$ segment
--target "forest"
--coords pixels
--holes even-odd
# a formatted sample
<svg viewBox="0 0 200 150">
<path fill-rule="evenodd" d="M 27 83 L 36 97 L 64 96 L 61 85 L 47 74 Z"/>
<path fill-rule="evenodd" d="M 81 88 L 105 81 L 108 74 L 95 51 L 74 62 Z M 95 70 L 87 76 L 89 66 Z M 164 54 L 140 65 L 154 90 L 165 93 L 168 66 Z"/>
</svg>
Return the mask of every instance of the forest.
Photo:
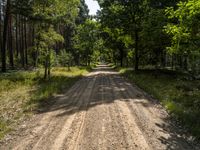
<svg viewBox="0 0 200 150">
<path fill-rule="evenodd" d="M 174 119 L 177 124 L 181 124 L 184 130 L 189 131 L 196 139 L 200 139 L 200 27 L 200 0 L 97 0 L 101 9 L 94 15 L 89 15 L 89 9 L 84 0 L 0 0 L 0 81 L 0 139 L 12 130 L 16 124 L 20 119 L 30 115 L 34 110 L 51 104 L 48 98 L 63 91 L 71 86 L 83 76 L 88 73 L 100 63 L 106 63 L 110 65 L 123 76 L 160 101 Z"/>
</svg>

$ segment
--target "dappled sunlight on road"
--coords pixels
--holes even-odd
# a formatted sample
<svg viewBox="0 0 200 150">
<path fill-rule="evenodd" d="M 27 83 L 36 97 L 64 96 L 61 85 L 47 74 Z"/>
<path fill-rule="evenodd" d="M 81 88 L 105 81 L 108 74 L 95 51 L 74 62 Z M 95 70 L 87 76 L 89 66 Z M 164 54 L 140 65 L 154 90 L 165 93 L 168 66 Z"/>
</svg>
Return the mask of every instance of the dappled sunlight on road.
<svg viewBox="0 0 200 150">
<path fill-rule="evenodd" d="M 76 149 L 86 150 L 91 149 L 114 149 L 119 150 L 123 149 L 138 150 L 157 150 L 164 149 L 175 150 L 179 149 L 184 150 L 194 149 L 192 145 L 186 140 L 180 130 L 171 124 L 170 119 L 167 113 L 158 102 L 154 100 L 136 86 L 129 83 L 119 76 L 119 73 L 113 70 L 109 67 L 105 65 L 100 65 L 92 72 L 74 85 L 67 93 L 58 95 L 55 98 L 55 104 L 40 110 L 23 132 L 12 141 L 6 145 L 1 146 L 4 149 L 10 147 L 21 150 L 22 149 L 67 149 L 71 150 Z"/>
</svg>

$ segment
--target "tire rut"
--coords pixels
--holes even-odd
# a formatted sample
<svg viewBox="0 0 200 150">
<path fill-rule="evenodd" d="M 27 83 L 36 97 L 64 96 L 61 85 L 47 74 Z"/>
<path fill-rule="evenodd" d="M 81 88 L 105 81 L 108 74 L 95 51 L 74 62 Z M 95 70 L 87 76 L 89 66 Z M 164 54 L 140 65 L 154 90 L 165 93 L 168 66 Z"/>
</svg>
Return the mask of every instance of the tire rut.
<svg viewBox="0 0 200 150">
<path fill-rule="evenodd" d="M 120 86 L 125 88 L 126 90 L 121 91 L 121 93 L 126 101 L 126 105 L 135 121 L 135 122 L 140 129 L 142 131 L 145 138 L 148 143 L 152 148 L 157 150 L 170 149 L 182 149 L 180 150 L 196 149 L 191 145 L 184 139 L 175 132 L 175 131 L 179 130 L 173 126 L 162 120 L 164 118 L 158 118 L 159 114 L 157 114 L 153 111 L 153 107 L 155 107 L 155 105 L 151 105 L 150 101 L 147 100 L 142 92 L 138 91 L 138 89 L 129 84 L 119 76 L 114 76 L 113 78 L 118 85 L 118 87 L 120 82 Z M 176 142 L 168 143 L 170 144 L 162 143 L 162 138 L 166 139 L 170 139 L 170 136 L 175 136 L 173 137 L 174 139 L 172 140 L 176 140 Z M 160 127 L 156 125 L 161 124 L 167 127 L 168 125 L 168 131 L 165 131 Z M 149 104 L 149 107 L 145 107 L 146 105 L 148 106 Z M 169 129 L 169 128 L 173 128 L 174 129 Z M 174 132 L 174 135 L 173 133 L 169 132 Z M 135 91 L 133 92 L 130 91 Z"/>
<path fill-rule="evenodd" d="M 125 81 L 117 72 L 113 71 L 108 66 L 101 66 L 95 71 L 94 71 L 79 81 L 67 92 L 62 96 L 58 97 L 53 105 L 34 117 L 23 131 L 21 135 L 15 137 L 13 141 L 9 141 L 7 144 L 0 146 L 0 149 L 5 150 L 12 149 L 21 150 L 25 149 L 42 150 L 111 150 L 163 150 L 167 149 L 174 150 L 178 149 L 185 150 L 191 150 L 195 149 L 181 137 L 181 135 L 177 135 L 176 128 L 166 121 L 167 115 L 163 108 L 157 105 L 147 97 L 147 95 L 138 88 Z"/>
<path fill-rule="evenodd" d="M 78 149 L 78 145 L 80 138 L 82 134 L 82 130 L 84 126 L 85 116 L 86 118 L 87 112 L 87 107 L 89 103 L 92 92 L 94 85 L 96 82 L 96 77 L 94 77 L 90 82 L 88 85 L 87 92 L 83 93 L 82 98 L 81 96 L 80 102 L 83 102 L 80 106 L 78 110 L 77 111 L 77 116 L 76 114 L 75 118 L 72 123 L 70 132 L 69 133 L 66 137 L 64 141 L 64 146 L 63 144 L 62 149 L 66 149 L 66 148 L 70 150 L 73 149 Z"/>
<path fill-rule="evenodd" d="M 60 145 L 59 144 L 61 141 L 58 142 L 57 137 L 64 127 L 65 123 L 66 122 L 70 122 L 69 119 L 72 120 L 76 112 L 76 107 L 78 108 L 80 104 L 79 103 L 80 98 L 85 91 L 86 88 L 88 84 L 87 82 L 88 82 L 86 78 L 86 83 L 81 86 L 80 87 L 78 90 L 79 91 L 78 94 L 74 91 L 70 92 L 73 93 L 71 97 L 67 98 L 70 100 L 70 103 L 64 107 L 64 110 L 62 110 L 55 114 L 52 119 L 53 119 L 51 127 L 46 129 L 45 133 L 43 133 L 39 140 L 35 143 L 32 145 L 34 145 L 32 149 L 34 150 L 41 149 L 43 148 L 41 147 L 47 147 L 44 149 L 52 149 L 53 146 L 50 144 L 48 143 L 55 143 L 55 141 L 57 142 L 56 145 Z"/>
<path fill-rule="evenodd" d="M 51 111 L 37 116 L 34 121 L 40 120 L 39 124 L 38 121 L 31 130 L 30 133 L 28 130 L 29 135 L 24 138 L 23 139 L 23 135 L 18 141 L 20 142 L 14 142 L 18 144 L 17 145 L 15 144 L 12 146 L 11 145 L 13 144 L 8 145 L 7 147 L 13 147 L 13 149 L 33 149 L 34 145 L 39 141 L 38 138 L 39 137 L 44 137 L 44 132 L 49 132 L 49 128 L 51 128 L 53 124 L 54 128 L 56 123 L 60 124 L 62 122 L 58 123 L 58 121 L 60 121 L 54 117 L 62 112 L 59 109 L 58 111 L 56 110 L 52 109 Z M 52 106 L 53 109 L 57 104 L 58 106 L 63 103 L 63 104 L 66 103 L 66 106 L 64 107 L 71 106 L 74 102 L 72 98 L 75 97 L 76 93 L 72 91 L 76 90 L 75 91 L 80 90 L 80 93 L 82 93 L 81 91 L 85 90 L 85 88 L 80 86 L 79 87 L 80 83 L 87 83 L 82 85 L 85 85 L 86 87 L 88 81 L 87 77 L 86 79 L 83 79 L 76 83 L 67 93 L 66 99 L 62 99 Z M 41 140 L 43 138 L 39 138 L 41 142 Z M 79 98 L 75 98 L 78 100 L 79 100 Z M 4 148 L 5 150 L 6 148 L 6 147 Z M 56 121 L 54 120 L 56 119 Z M 67 101 L 68 100 L 70 101 Z"/>
<path fill-rule="evenodd" d="M 134 121 L 132 117 L 130 117 L 130 112 L 125 104 L 127 102 L 123 102 L 124 96 L 122 93 L 122 92 L 124 89 L 124 87 L 120 85 L 111 78 L 110 77 L 111 83 L 112 85 L 113 83 L 115 96 L 115 101 L 113 102 L 118 113 L 119 114 L 122 125 L 124 132 L 124 137 L 126 137 L 127 144 L 127 148 L 125 149 L 146 150 L 150 150 L 151 149 L 147 143 L 146 140 L 143 135 L 142 132 Z M 115 92 L 116 91 L 118 92 Z"/>
</svg>

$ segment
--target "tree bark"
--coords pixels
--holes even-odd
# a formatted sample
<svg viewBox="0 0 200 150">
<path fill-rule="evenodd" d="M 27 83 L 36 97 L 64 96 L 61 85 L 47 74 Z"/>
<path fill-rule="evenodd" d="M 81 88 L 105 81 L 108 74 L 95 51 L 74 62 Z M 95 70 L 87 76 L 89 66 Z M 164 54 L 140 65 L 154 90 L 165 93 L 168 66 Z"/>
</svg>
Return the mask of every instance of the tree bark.
<svg viewBox="0 0 200 150">
<path fill-rule="evenodd" d="M 2 49 L 2 13 L 0 13 L 0 52 Z M 2 6 L 1 3 L 3 2 L 0 2 L 0 12 L 2 12 L 3 8 L 2 10 Z"/>
<path fill-rule="evenodd" d="M 50 79 L 51 72 L 50 71 L 51 67 L 50 56 L 50 49 L 48 49 L 48 53 L 45 59 L 45 64 L 44 68 L 45 66 L 44 78 L 45 80 Z"/>
<path fill-rule="evenodd" d="M 12 17 L 10 14 L 9 19 L 9 26 L 8 39 L 9 43 L 8 41 L 9 53 L 9 60 L 10 66 L 13 70 L 14 66 L 14 62 L 13 47 L 13 43 L 12 39 L 13 41 L 12 30 Z"/>
<path fill-rule="evenodd" d="M 23 18 L 21 15 L 19 22 L 20 20 L 20 36 L 21 34 L 20 39 L 20 50 L 21 64 L 23 68 L 25 67 L 24 54 L 24 40 L 23 27 Z"/>
<path fill-rule="evenodd" d="M 11 7 L 10 0 L 7 0 L 6 11 L 5 17 L 4 20 L 4 25 L 3 36 L 2 51 L 2 72 L 6 72 L 6 50 L 7 36 L 8 27 L 10 12 Z"/>
<path fill-rule="evenodd" d="M 18 15 L 16 13 L 16 32 L 15 36 L 16 48 L 16 55 L 18 59 L 19 53 L 19 46 L 18 41 L 19 43 L 18 34 L 18 29 L 19 31 L 18 26 Z"/>
<path fill-rule="evenodd" d="M 28 52 L 27 39 L 27 31 L 26 18 L 24 18 L 24 40 L 25 54 L 25 61 L 26 67 L 28 64 Z"/>
</svg>

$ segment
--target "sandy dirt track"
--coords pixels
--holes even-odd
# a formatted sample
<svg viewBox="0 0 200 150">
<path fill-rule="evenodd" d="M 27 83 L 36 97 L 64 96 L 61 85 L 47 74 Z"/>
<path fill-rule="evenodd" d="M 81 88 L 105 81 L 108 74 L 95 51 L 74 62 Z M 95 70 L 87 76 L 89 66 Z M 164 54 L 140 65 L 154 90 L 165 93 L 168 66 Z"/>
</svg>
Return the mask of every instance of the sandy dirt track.
<svg viewBox="0 0 200 150">
<path fill-rule="evenodd" d="M 171 123 L 168 115 L 162 107 L 153 100 L 149 98 L 144 92 L 126 81 L 116 72 L 112 70 L 107 66 L 101 65 L 86 77 L 77 82 L 67 93 L 56 97 L 56 102 L 50 107 L 42 111 L 36 115 L 14 135 L 12 135 L 12 139 L 2 143 L 0 149 L 5 150 L 13 149 L 14 150 L 86 150 L 168 150 L 189 150 L 198 149 L 183 138 L 181 132 Z"/>
</svg>

